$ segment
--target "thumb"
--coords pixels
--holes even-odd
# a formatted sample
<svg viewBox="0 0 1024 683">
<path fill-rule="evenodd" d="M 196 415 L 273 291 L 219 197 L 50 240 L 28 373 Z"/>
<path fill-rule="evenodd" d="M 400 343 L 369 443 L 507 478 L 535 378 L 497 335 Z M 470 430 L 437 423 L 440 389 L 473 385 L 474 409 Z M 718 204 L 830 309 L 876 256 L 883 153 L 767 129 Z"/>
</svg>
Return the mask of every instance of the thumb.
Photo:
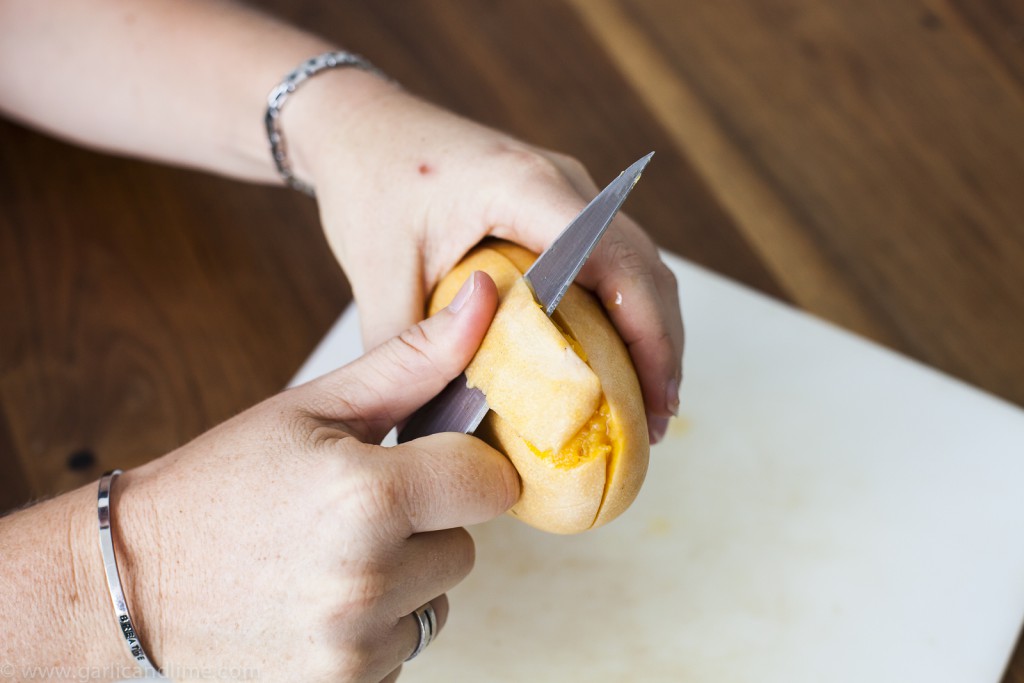
<svg viewBox="0 0 1024 683">
<path fill-rule="evenodd" d="M 381 344 L 359 359 L 311 383 L 308 389 L 322 393 L 316 402 L 321 416 L 344 424 L 347 431 L 365 442 L 378 443 L 389 430 L 437 394 L 468 365 L 487 330 L 497 305 L 497 290 L 491 278 L 478 270 L 469 277 L 448 307 Z"/>
</svg>

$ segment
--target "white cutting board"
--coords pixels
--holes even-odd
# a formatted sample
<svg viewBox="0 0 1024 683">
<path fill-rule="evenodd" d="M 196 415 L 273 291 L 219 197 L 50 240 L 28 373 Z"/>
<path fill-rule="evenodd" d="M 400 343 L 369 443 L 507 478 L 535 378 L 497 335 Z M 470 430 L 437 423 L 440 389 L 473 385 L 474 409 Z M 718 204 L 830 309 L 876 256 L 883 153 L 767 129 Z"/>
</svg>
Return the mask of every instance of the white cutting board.
<svg viewBox="0 0 1024 683">
<path fill-rule="evenodd" d="M 402 681 L 569 681 L 804 682 L 998 682 L 1024 617 L 1024 411 L 673 256 L 665 256 L 679 280 L 687 328 L 683 413 L 664 443 L 653 449 L 648 478 L 637 501 L 622 517 L 602 529 L 571 537 L 545 535 L 507 517 L 471 530 L 477 542 L 477 565 L 470 577 L 450 593 L 452 613 L 447 627 L 421 658 L 405 666 Z M 355 312 L 349 310 L 295 378 L 304 382 L 360 354 Z"/>
</svg>

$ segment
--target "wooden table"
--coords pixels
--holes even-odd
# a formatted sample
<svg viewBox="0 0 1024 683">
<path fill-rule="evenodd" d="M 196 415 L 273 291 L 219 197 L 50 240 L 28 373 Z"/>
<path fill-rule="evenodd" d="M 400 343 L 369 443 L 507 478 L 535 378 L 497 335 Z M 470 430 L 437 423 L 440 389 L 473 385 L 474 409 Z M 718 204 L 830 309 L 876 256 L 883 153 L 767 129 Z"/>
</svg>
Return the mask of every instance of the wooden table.
<svg viewBox="0 0 1024 683">
<path fill-rule="evenodd" d="M 648 150 L 659 152 L 628 207 L 661 245 L 1018 404 L 1024 404 L 1024 4 L 1010 0 L 501 0 L 420 0 L 350 3 L 264 1 L 271 9 L 367 55 L 410 89 L 462 113 L 580 158 L 602 182 Z M 0 121 L 0 509 L 83 484 L 111 466 L 132 466 L 157 456 L 282 387 L 349 299 L 348 287 L 319 232 L 313 203 L 295 194 L 86 152 Z M 1024 650 L 1019 648 L 1005 681 L 1024 681 Z"/>
</svg>

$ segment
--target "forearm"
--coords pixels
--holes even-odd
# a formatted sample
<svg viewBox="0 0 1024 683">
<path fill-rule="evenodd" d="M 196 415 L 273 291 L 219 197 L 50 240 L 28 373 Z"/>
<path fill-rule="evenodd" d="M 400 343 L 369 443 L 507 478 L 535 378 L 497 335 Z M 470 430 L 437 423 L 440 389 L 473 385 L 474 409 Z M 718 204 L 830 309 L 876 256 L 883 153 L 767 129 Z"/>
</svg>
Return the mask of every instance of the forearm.
<svg viewBox="0 0 1024 683">
<path fill-rule="evenodd" d="M 144 3 L 113 0 L 68 3 L 51 0 L 0 0 L 0 109 L 9 116 L 73 141 L 109 151 L 187 166 L 254 181 L 278 182 L 268 149 L 262 118 L 268 91 L 298 63 L 332 47 L 327 41 L 235 3 L 207 0 L 148 0 Z M 348 93 L 341 102 L 357 104 L 372 89 L 382 87 L 380 80 L 352 68 L 328 78 Z M 285 133 L 292 127 L 290 108 L 302 109 L 301 98 L 285 109 Z M 299 158 L 296 170 L 304 171 Z"/>
<path fill-rule="evenodd" d="M 49 672 L 88 670 L 109 675 L 99 677 L 114 680 L 134 665 L 120 636 L 106 587 L 98 541 L 96 506 L 96 488 L 94 484 L 0 518 L 0 559 L 0 678 L 18 681 L 45 675 Z M 115 546 L 124 552 L 119 537 Z"/>
</svg>

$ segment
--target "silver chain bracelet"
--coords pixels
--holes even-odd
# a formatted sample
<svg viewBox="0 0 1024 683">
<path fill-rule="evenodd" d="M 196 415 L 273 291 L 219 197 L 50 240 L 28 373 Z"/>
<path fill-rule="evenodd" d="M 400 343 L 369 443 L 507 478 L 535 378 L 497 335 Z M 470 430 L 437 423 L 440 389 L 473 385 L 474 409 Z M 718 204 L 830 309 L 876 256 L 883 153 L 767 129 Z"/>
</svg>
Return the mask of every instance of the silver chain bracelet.
<svg viewBox="0 0 1024 683">
<path fill-rule="evenodd" d="M 323 70 L 339 67 L 355 67 L 389 80 L 386 75 L 361 56 L 347 51 L 332 51 L 320 55 L 304 62 L 286 76 L 268 95 L 265 122 L 271 152 L 276 168 L 286 184 L 296 190 L 315 197 L 315 191 L 313 186 L 297 178 L 288 159 L 286 147 L 280 123 L 281 110 L 289 95 L 295 91 L 300 84 Z"/>
</svg>

